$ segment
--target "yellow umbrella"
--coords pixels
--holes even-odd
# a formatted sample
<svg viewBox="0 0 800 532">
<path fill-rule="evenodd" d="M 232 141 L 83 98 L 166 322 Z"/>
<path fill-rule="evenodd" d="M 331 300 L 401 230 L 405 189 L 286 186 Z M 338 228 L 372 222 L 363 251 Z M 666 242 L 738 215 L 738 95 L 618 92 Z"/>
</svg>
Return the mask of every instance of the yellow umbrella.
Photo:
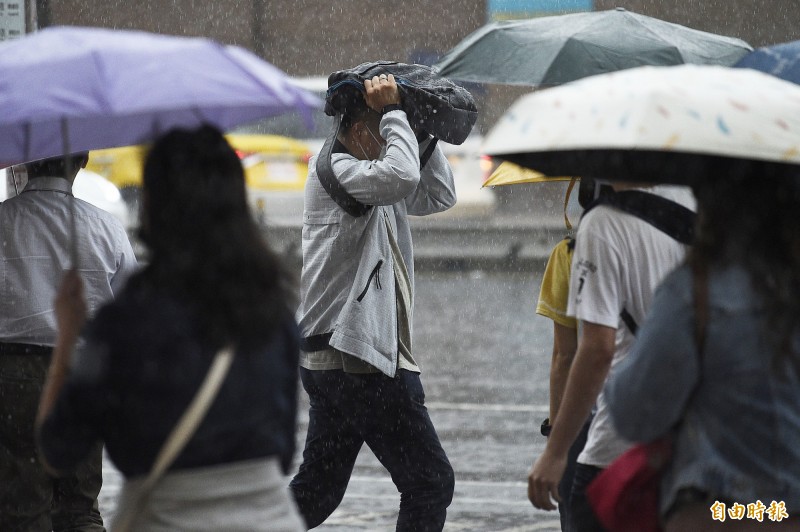
<svg viewBox="0 0 800 532">
<path fill-rule="evenodd" d="M 488 179 L 484 182 L 483 187 L 517 184 L 559 181 L 569 181 L 573 177 L 550 177 L 534 170 L 523 167 L 508 161 L 503 161 L 492 173 Z"/>
<path fill-rule="evenodd" d="M 535 183 L 559 181 L 571 181 L 565 195 L 564 206 L 564 215 L 566 228 L 571 230 L 572 226 L 566 212 L 570 194 L 574 187 L 575 183 L 579 178 L 562 176 L 556 177 L 550 177 L 534 170 L 523 167 L 508 161 L 503 161 L 492 173 L 488 179 L 484 182 L 483 187 L 530 183 Z"/>
</svg>

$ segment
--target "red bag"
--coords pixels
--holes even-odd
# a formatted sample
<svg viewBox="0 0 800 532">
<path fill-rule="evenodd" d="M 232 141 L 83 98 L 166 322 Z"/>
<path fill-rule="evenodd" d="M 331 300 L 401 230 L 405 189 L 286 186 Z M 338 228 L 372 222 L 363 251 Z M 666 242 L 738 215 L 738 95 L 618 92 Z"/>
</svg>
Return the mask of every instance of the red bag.
<svg viewBox="0 0 800 532">
<path fill-rule="evenodd" d="M 610 532 L 658 532 L 662 530 L 659 518 L 659 488 L 661 476 L 671 457 L 673 444 L 672 434 L 649 443 L 635 445 L 617 459 L 597 476 L 587 488 L 587 497 L 599 521 Z"/>
</svg>

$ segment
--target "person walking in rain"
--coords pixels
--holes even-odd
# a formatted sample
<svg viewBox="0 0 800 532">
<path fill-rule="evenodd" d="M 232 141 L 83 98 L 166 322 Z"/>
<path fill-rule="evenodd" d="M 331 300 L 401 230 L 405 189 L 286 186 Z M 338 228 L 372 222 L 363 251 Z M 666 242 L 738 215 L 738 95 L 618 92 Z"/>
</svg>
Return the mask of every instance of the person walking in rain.
<svg viewBox="0 0 800 532">
<path fill-rule="evenodd" d="M 0 204 L 0 276 L 4 280 L 0 289 L 0 531 L 59 531 L 66 530 L 97 531 L 104 530 L 97 499 L 102 483 L 102 446 L 95 444 L 70 475 L 55 479 L 45 471 L 37 453 L 34 436 L 34 420 L 56 337 L 56 319 L 53 305 L 59 281 L 71 265 L 70 248 L 77 245 L 79 270 L 85 280 L 89 314 L 94 313 L 100 305 L 117 295 L 136 266 L 136 260 L 125 230 L 118 220 L 106 212 L 72 196 L 72 184 L 78 172 L 88 162 L 88 153 L 42 160 L 26 164 L 28 183 L 20 194 Z"/>
<path fill-rule="evenodd" d="M 113 526 L 134 531 L 172 530 L 215 531 L 300 531 L 303 525 L 286 487 L 285 475 L 293 458 L 296 428 L 298 335 L 292 311 L 294 297 L 284 269 L 264 241 L 248 207 L 243 167 L 222 133 L 210 125 L 191 130 L 174 129 L 156 140 L 147 158 L 143 176 L 142 238 L 148 249 L 149 263 L 131 279 L 121 296 L 103 308 L 85 326 L 81 279 L 69 271 L 57 297 L 58 339 L 42 399 L 37 424 L 41 452 L 48 465 L 58 471 L 68 471 L 100 441 L 105 442 L 109 457 L 125 477 Z M 142 485 L 175 428 L 223 351 L 232 353 L 230 366 L 199 425 L 149 493 Z M 83 328 L 84 344 L 76 346 L 76 339 Z"/>
<path fill-rule="evenodd" d="M 634 343 L 636 324 L 642 322 L 650 306 L 655 286 L 684 259 L 686 246 L 645 220 L 610 205 L 599 204 L 586 212 L 579 223 L 572 263 L 567 314 L 580 320 L 582 329 L 575 358 L 571 366 L 560 407 L 544 452 L 535 462 L 529 477 L 529 497 L 536 508 L 552 510 L 560 499 L 558 488 L 567 463 L 569 450 L 596 403 L 596 412 L 590 426 L 587 442 L 577 461 L 569 503 L 569 530 L 576 532 L 603 531 L 589 504 L 585 492 L 588 485 L 598 474 L 629 447 L 630 443 L 619 436 L 612 426 L 602 387 L 612 367 L 625 358 Z M 694 207 L 693 197 L 687 188 L 658 186 L 639 190 L 689 209 Z M 624 185 L 614 185 L 615 190 L 631 188 Z"/>
<path fill-rule="evenodd" d="M 800 235 L 797 228 L 800 192 L 798 179 L 781 179 L 760 173 L 745 176 L 709 175 L 694 185 L 699 211 L 696 240 L 686 263 L 670 275 L 657 290 L 652 308 L 632 350 L 606 385 L 610 414 L 617 432 L 631 441 L 649 442 L 671 434 L 674 439 L 674 453 L 664 472 L 660 494 L 660 514 L 667 532 L 732 530 L 739 531 L 800 531 L 800 298 Z"/>
<path fill-rule="evenodd" d="M 314 160 L 311 164 L 305 192 L 300 320 L 302 338 L 301 379 L 310 400 L 309 425 L 302 463 L 290 486 L 308 528 L 317 527 L 337 508 L 345 492 L 358 452 L 365 442 L 388 471 L 401 494 L 397 530 L 442 530 L 454 488 L 454 473 L 426 409 L 418 359 L 411 343 L 414 276 L 412 243 L 407 215 L 426 215 L 448 209 L 456 203 L 452 171 L 438 146 L 420 171 L 420 153 L 431 140 L 416 137 L 402 108 L 396 82 L 391 74 L 365 80 L 363 94 L 357 90 L 343 111 L 332 158 L 332 171 L 341 187 L 360 203 L 373 206 L 362 216 L 351 216 L 325 191 Z"/>
<path fill-rule="evenodd" d="M 541 435 L 549 437 L 561 403 L 568 375 L 577 350 L 579 332 L 577 319 L 567 314 L 570 278 L 575 239 L 569 236 L 557 243 L 551 252 L 545 267 L 535 312 L 553 321 L 553 344 L 550 371 L 549 416 L 541 425 Z M 568 525 L 569 502 L 577 459 L 585 444 L 591 419 L 591 415 L 570 447 L 564 473 L 558 487 L 561 500 L 558 505 L 562 530 L 569 530 Z M 579 182 L 578 202 L 581 208 L 587 209 L 603 194 L 613 194 L 613 189 L 608 185 L 597 184 L 593 178 L 581 178 Z M 529 499 L 533 504 L 535 495 L 533 470 L 529 474 Z M 565 202 L 565 220 L 568 222 L 566 209 L 572 184 L 569 185 Z"/>
</svg>

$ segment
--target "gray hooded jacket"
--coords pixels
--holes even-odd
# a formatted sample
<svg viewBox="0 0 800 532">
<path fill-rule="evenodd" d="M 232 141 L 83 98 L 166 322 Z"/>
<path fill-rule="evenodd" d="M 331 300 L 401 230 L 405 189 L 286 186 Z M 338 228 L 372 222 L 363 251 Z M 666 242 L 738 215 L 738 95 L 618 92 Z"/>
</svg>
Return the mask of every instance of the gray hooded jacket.
<svg viewBox="0 0 800 532">
<path fill-rule="evenodd" d="M 387 375 L 394 376 L 397 366 L 397 316 L 393 260 L 386 222 L 390 224 L 407 269 L 413 294 L 414 274 L 412 240 L 407 215 L 426 215 L 446 210 L 456 203 L 452 170 L 438 145 L 423 170 L 419 170 L 419 150 L 426 147 L 428 140 L 419 145 L 403 111 L 396 110 L 384 114 L 380 123 L 380 134 L 387 142 L 385 155 L 378 161 L 360 160 L 344 153 L 334 153 L 332 159 L 333 172 L 345 190 L 361 203 L 374 206 L 364 216 L 352 217 L 339 207 L 320 184 L 316 171 L 316 157 L 310 161 L 305 193 L 304 221 L 302 237 L 303 263 L 299 320 L 302 336 L 308 337 L 331 332 L 330 346 L 363 360 Z"/>
</svg>

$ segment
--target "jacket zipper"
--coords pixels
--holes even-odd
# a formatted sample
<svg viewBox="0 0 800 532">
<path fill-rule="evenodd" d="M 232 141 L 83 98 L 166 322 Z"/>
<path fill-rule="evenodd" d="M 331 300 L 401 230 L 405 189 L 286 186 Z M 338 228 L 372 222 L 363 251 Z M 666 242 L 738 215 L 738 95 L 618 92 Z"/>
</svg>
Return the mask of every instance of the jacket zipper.
<svg viewBox="0 0 800 532">
<path fill-rule="evenodd" d="M 375 279 L 375 283 L 376 289 L 382 289 L 379 274 L 379 270 L 383 263 L 383 260 L 379 260 L 378 262 L 370 274 L 363 291 L 360 294 L 357 299 L 360 303 L 365 296 L 369 288 L 369 286 L 373 278 Z"/>
</svg>

